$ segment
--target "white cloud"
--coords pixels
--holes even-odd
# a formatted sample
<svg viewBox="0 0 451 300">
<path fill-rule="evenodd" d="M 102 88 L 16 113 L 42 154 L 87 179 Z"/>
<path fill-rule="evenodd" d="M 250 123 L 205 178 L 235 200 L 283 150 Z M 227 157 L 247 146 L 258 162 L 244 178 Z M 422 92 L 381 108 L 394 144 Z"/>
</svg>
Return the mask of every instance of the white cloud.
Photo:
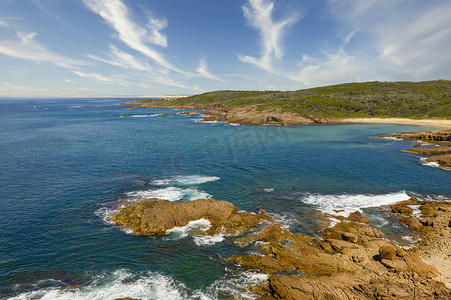
<svg viewBox="0 0 451 300">
<path fill-rule="evenodd" d="M 121 0 L 84 0 L 84 2 L 89 9 L 103 18 L 109 25 L 115 29 L 118 34 L 118 38 L 129 47 L 137 51 L 142 53 L 153 60 L 159 65 L 163 67 L 180 73 L 184 73 L 165 59 L 163 55 L 149 46 L 148 43 L 154 44 L 159 46 L 166 47 L 167 45 L 167 38 L 159 32 L 168 25 L 165 20 L 150 19 L 147 28 L 145 28 L 133 22 L 127 7 Z"/>
<path fill-rule="evenodd" d="M 32 98 L 41 97 L 75 97 L 80 96 L 78 93 L 74 93 L 74 88 L 68 89 L 42 88 L 39 88 L 28 86 L 14 84 L 7 82 L 2 82 L 0 85 L 0 94 L 3 97 L 34 97 Z"/>
<path fill-rule="evenodd" d="M 243 8 L 244 16 L 251 27 L 252 27 L 258 31 L 261 37 L 261 57 L 257 58 L 250 56 L 239 55 L 238 57 L 242 62 L 254 64 L 265 70 L 272 72 L 274 69 L 273 63 L 274 59 L 280 60 L 283 56 L 283 39 L 287 29 L 299 20 L 299 15 L 293 15 L 285 18 L 277 22 L 273 22 L 273 16 L 274 2 L 263 0 L 248 0 L 247 4 Z"/>
<path fill-rule="evenodd" d="M 78 60 L 71 59 L 47 49 L 35 40 L 37 33 L 17 32 L 18 40 L 11 41 L 3 40 L 0 41 L 0 53 L 13 57 L 39 62 L 48 62 L 66 68 L 74 68 L 78 66 L 86 65 L 86 63 Z"/>
<path fill-rule="evenodd" d="M 330 0 L 329 5 L 334 17 L 343 26 L 349 28 L 360 28 L 359 32 L 366 40 L 367 48 L 354 49 L 355 55 L 364 56 L 371 49 L 375 53 L 367 58 L 375 62 L 380 72 L 380 76 L 396 76 L 404 80 L 424 80 L 434 78 L 435 71 L 447 77 L 451 76 L 451 60 L 449 59 L 451 51 L 451 2 L 446 0 L 431 1 L 411 0 Z"/>
<path fill-rule="evenodd" d="M 325 53 L 319 58 L 315 58 L 305 55 L 304 55 L 301 63 L 299 64 L 300 70 L 294 73 L 288 73 L 287 77 L 291 79 L 302 83 L 307 86 L 313 86 L 354 81 L 358 78 L 359 74 L 364 74 L 364 76 L 369 76 L 372 72 L 367 71 L 368 66 L 365 65 L 360 58 L 346 54 L 342 48 L 338 52 L 331 54 Z"/>
<path fill-rule="evenodd" d="M 81 77 L 90 79 L 110 84 L 118 84 L 128 86 L 129 84 L 128 82 L 117 76 L 108 76 L 100 74 L 95 72 L 89 73 L 78 71 L 72 71 L 76 74 Z"/>
<path fill-rule="evenodd" d="M 110 51 L 107 58 L 103 58 L 93 55 L 88 55 L 89 58 L 108 64 L 126 69 L 132 69 L 140 71 L 146 71 L 150 72 L 153 69 L 146 63 L 140 61 L 132 55 L 123 51 L 119 49 L 113 45 L 109 45 Z"/>
<path fill-rule="evenodd" d="M 0 20 L 0 26 L 3 27 L 9 27 L 9 26 L 6 22 L 1 19 Z"/>
<path fill-rule="evenodd" d="M 199 67 L 198 65 L 197 71 L 200 75 L 206 78 L 215 80 L 220 81 L 224 81 L 224 80 L 213 74 L 208 71 L 208 66 L 205 57 L 202 57 L 199 62 Z"/>
<path fill-rule="evenodd" d="M 397 67 L 406 68 L 411 72 L 426 73 L 441 69 L 444 67 L 451 68 L 450 60 L 451 46 L 451 2 L 447 2 L 442 5 L 428 9 L 420 15 L 413 18 L 406 22 L 400 23 L 393 21 L 386 24 L 380 24 L 376 30 L 382 57 L 387 59 Z"/>
<path fill-rule="evenodd" d="M 328 4 L 333 22 L 335 22 L 341 43 L 310 53 L 298 53 L 304 58 L 297 66 L 297 70 L 275 68 L 269 63 L 265 64 L 265 54 L 258 60 L 252 57 L 243 57 L 243 61 L 259 64 L 263 68 L 275 75 L 287 78 L 302 83 L 306 86 L 315 86 L 342 82 L 376 80 L 427 80 L 435 78 L 435 71 L 443 78 L 451 77 L 451 60 L 449 59 L 451 51 L 451 19 L 448 14 L 451 10 L 451 2 L 443 0 L 425 2 L 420 0 L 329 0 Z M 272 6 L 267 2 L 265 13 L 259 13 L 259 18 L 250 18 L 252 20 L 265 19 L 260 24 L 270 24 L 270 13 Z M 266 55 L 266 61 L 271 62 L 272 56 Z M 264 3 L 256 0 L 248 3 Z"/>
</svg>

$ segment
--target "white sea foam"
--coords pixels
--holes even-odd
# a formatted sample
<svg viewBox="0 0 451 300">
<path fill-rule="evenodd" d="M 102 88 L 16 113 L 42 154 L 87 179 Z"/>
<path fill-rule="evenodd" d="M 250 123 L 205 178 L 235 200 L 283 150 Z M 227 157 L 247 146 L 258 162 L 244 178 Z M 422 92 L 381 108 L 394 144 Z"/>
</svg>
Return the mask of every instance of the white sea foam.
<svg viewBox="0 0 451 300">
<path fill-rule="evenodd" d="M 224 234 L 216 234 L 218 235 L 208 236 L 193 236 L 193 240 L 196 245 L 200 247 L 203 246 L 210 246 L 223 241 L 225 237 Z"/>
<path fill-rule="evenodd" d="M 185 226 L 181 226 L 175 227 L 172 229 L 166 231 L 167 234 L 172 234 L 178 237 L 185 237 L 196 232 L 208 230 L 211 226 L 211 222 L 209 220 L 202 218 L 202 219 L 191 221 Z"/>
<path fill-rule="evenodd" d="M 240 124 L 236 123 L 227 123 L 228 126 L 240 126 Z"/>
<path fill-rule="evenodd" d="M 293 217 L 286 214 L 281 215 L 281 214 L 270 212 L 266 212 L 266 214 L 275 220 L 276 220 L 276 222 L 283 224 L 282 227 L 283 228 L 287 230 L 289 230 L 292 225 L 296 224 L 296 220 Z"/>
<path fill-rule="evenodd" d="M 110 219 L 112 215 L 113 215 L 119 211 L 119 209 L 115 209 L 104 207 L 101 208 L 94 212 L 99 218 L 103 220 L 105 224 L 111 225 L 116 224 Z"/>
<path fill-rule="evenodd" d="M 413 210 L 412 215 L 417 218 L 421 217 L 422 215 L 420 208 L 420 205 L 407 205 Z"/>
<path fill-rule="evenodd" d="M 142 118 L 153 117 L 160 116 L 163 114 L 150 114 L 146 115 L 135 115 L 121 116 L 119 117 L 123 117 L 138 118 Z"/>
<path fill-rule="evenodd" d="M 402 140 L 404 139 L 393 137 L 380 137 L 382 139 L 391 140 L 400 141 L 398 140 Z"/>
<path fill-rule="evenodd" d="M 221 234 L 210 236 L 206 236 L 202 234 L 211 227 L 211 223 L 207 220 L 202 218 L 202 219 L 191 221 L 185 226 L 174 227 L 174 228 L 166 231 L 168 235 L 178 238 L 182 238 L 190 235 L 197 246 L 210 246 L 223 241 L 225 235 Z"/>
<path fill-rule="evenodd" d="M 71 106 L 70 108 L 82 108 L 82 106 L 77 106 L 79 105 L 75 106 Z"/>
<path fill-rule="evenodd" d="M 209 176 L 193 175 L 189 175 L 187 176 L 176 176 L 174 179 L 174 183 L 178 184 L 179 185 L 195 185 L 202 184 L 207 182 L 216 181 L 220 179 L 220 177 L 214 176 Z"/>
<path fill-rule="evenodd" d="M 261 296 L 252 293 L 245 287 L 261 286 L 268 281 L 269 275 L 250 271 L 246 271 L 239 274 L 230 276 L 226 276 L 214 282 L 213 285 L 208 288 L 208 294 L 212 296 L 214 300 L 215 299 L 255 299 Z"/>
<path fill-rule="evenodd" d="M 427 162 L 423 163 L 423 165 L 432 167 L 439 168 L 440 166 L 438 163 L 434 162 L 430 162 L 426 163 Z"/>
<path fill-rule="evenodd" d="M 152 180 L 150 183 L 153 185 L 156 185 L 160 186 L 167 185 L 171 184 L 172 180 L 170 179 L 160 179 L 156 180 Z"/>
<path fill-rule="evenodd" d="M 222 121 L 214 121 L 216 120 L 209 121 L 201 121 L 204 119 L 202 119 L 194 121 L 197 123 L 213 124 L 218 124 L 222 123 L 220 124 L 226 123 Z"/>
<path fill-rule="evenodd" d="M 131 192 L 125 193 L 129 197 L 140 199 L 138 198 L 156 198 L 164 200 L 168 200 L 172 202 L 183 200 L 192 201 L 199 199 L 207 199 L 213 196 L 203 191 L 201 191 L 196 188 L 185 188 L 169 187 L 158 189 L 141 190 L 141 191 Z"/>
<path fill-rule="evenodd" d="M 27 300 L 31 299 L 50 300 L 109 300 L 127 297 L 141 299 L 168 300 L 206 300 L 240 298 L 255 299 L 260 296 L 247 291 L 246 287 L 261 285 L 268 281 L 268 275 L 254 272 L 247 271 L 239 274 L 228 275 L 215 281 L 212 285 L 201 290 L 191 290 L 182 283 L 160 273 L 151 272 L 135 274 L 127 270 L 120 269 L 110 273 L 105 273 L 97 276 L 92 280 L 90 284 L 71 289 L 60 289 L 60 282 L 55 280 L 55 287 L 45 288 L 34 291 L 23 293 L 8 299 L 13 300 Z"/>
<path fill-rule="evenodd" d="M 99 276 L 89 285 L 78 288 L 61 290 L 57 287 L 43 289 L 36 291 L 24 293 L 9 299 L 18 300 L 32 299 L 49 300 L 65 300 L 69 299 L 74 300 L 101 300 L 130 297 L 135 298 L 162 300 L 175 299 L 173 300 L 196 299 L 189 296 L 187 288 L 182 283 L 178 282 L 171 278 L 157 273 L 148 273 L 136 279 L 136 275 L 124 270 L 118 270 L 110 274 L 104 274 Z"/>
<path fill-rule="evenodd" d="M 362 208 L 377 207 L 385 205 L 390 205 L 402 201 L 407 200 L 410 198 L 404 190 L 399 192 L 380 195 L 370 195 L 364 194 L 348 195 L 350 194 L 332 195 L 308 194 L 301 199 L 305 203 L 314 205 L 321 211 L 334 215 L 348 216 L 350 212 L 361 211 Z"/>
</svg>

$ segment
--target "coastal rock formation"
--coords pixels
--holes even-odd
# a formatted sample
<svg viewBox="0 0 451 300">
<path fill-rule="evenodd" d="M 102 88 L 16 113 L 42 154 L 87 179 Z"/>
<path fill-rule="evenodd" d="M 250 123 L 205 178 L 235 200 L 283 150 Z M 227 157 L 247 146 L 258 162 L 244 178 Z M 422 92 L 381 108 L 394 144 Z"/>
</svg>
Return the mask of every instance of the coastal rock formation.
<svg viewBox="0 0 451 300">
<path fill-rule="evenodd" d="M 451 155 L 441 155 L 439 156 L 433 156 L 426 159 L 426 161 L 427 163 L 434 162 L 440 165 L 441 167 L 446 168 L 451 168 Z"/>
<path fill-rule="evenodd" d="M 418 209 L 420 213 L 418 219 L 415 218 L 416 222 L 405 222 L 406 218 L 412 219 L 412 217 L 406 216 L 402 211 L 398 215 L 401 221 L 417 231 L 421 234 L 421 239 L 416 247 L 412 249 L 423 261 L 434 266 L 439 271 L 437 279 L 445 283 L 448 288 L 451 288 L 451 276 L 450 272 L 451 268 L 451 201 L 417 201 Z M 411 202 L 400 202 L 397 206 L 405 205 L 406 206 L 411 205 Z"/>
<path fill-rule="evenodd" d="M 220 201 L 212 199 L 201 199 L 193 201 L 174 203 L 167 200 L 151 199 L 141 199 L 143 200 L 128 204 L 117 213 L 111 217 L 112 221 L 119 225 L 132 230 L 135 235 L 165 235 L 166 231 L 177 226 L 185 226 L 191 221 L 202 219 L 210 220 L 211 226 L 205 234 L 212 235 L 220 233 L 231 234 L 236 234 L 257 226 L 264 219 L 269 219 L 266 216 L 239 212 L 233 204 L 225 201 Z"/>
<path fill-rule="evenodd" d="M 284 112 L 280 110 L 271 110 L 259 111 L 257 106 L 245 106 L 247 107 L 234 108 L 227 111 L 224 120 L 230 123 L 235 123 L 245 125 L 285 125 L 308 124 L 312 124 L 319 123 L 310 118 L 306 118 L 296 114 Z"/>
<path fill-rule="evenodd" d="M 439 275 L 435 266 L 426 264 L 419 255 L 423 253 L 421 246 L 414 252 L 399 247 L 384 238 L 384 234 L 380 230 L 359 222 L 344 221 L 323 230 L 323 240 L 289 232 L 277 224 L 269 226 L 258 232 L 251 234 L 244 246 L 248 245 L 249 240 L 259 242 L 261 255 L 233 256 L 229 259 L 248 269 L 254 269 L 271 274 L 266 293 L 263 288 L 261 300 L 276 299 L 411 299 L 416 297 L 420 299 L 450 299 L 451 290 L 442 283 L 432 278 Z M 392 208 L 394 213 L 408 217 L 412 214 L 411 210 L 404 208 L 420 203 L 415 199 L 411 199 Z M 447 212 L 447 217 L 439 217 L 443 226 L 449 226 L 450 211 L 439 205 L 443 213 Z M 430 215 L 436 215 L 437 208 L 428 208 L 430 204 L 424 204 Z M 441 274 L 449 274 L 449 269 L 443 269 Z"/>
<path fill-rule="evenodd" d="M 445 147 L 413 148 L 404 151 L 417 154 L 428 155 L 446 154 L 451 153 L 451 129 L 447 130 L 423 131 L 394 134 L 380 135 L 374 137 L 387 138 L 387 137 L 391 138 L 406 139 L 417 140 L 434 144 L 446 146 Z M 444 168 L 451 168 L 451 154 L 447 155 L 442 155 L 430 157 L 426 159 L 426 162 L 429 163 L 433 162 Z"/>
<path fill-rule="evenodd" d="M 447 154 L 451 154 L 451 147 L 426 147 L 428 148 L 423 147 L 421 148 L 413 148 L 405 150 L 405 152 L 406 152 L 423 155 L 432 155 Z"/>
<path fill-rule="evenodd" d="M 451 146 L 451 128 L 446 130 L 421 131 L 414 132 L 402 133 L 398 133 L 382 135 L 374 136 L 377 137 L 389 137 L 401 139 L 417 140 L 429 143 L 447 145 Z"/>
<path fill-rule="evenodd" d="M 209 235 L 220 233 L 233 234 L 235 244 L 244 248 L 250 247 L 260 253 L 249 255 L 233 255 L 225 261 L 239 265 L 245 269 L 256 270 L 270 274 L 268 283 L 260 287 L 253 287 L 252 291 L 261 295 L 261 300 L 276 299 L 451 299 L 449 271 L 451 267 L 448 258 L 450 254 L 451 202 L 419 201 L 412 198 L 391 207 L 392 213 L 423 235 L 423 239 L 414 250 L 405 250 L 386 239 L 382 231 L 367 224 L 367 219 L 359 213 L 352 214 L 332 227 L 326 228 L 321 231 L 322 238 L 313 237 L 294 233 L 284 228 L 282 224 L 262 213 L 256 214 L 238 212 L 237 208 L 229 202 L 207 199 L 176 203 L 155 199 L 144 199 L 127 205 L 112 217 L 113 221 L 132 230 L 137 235 L 161 235 L 173 227 L 186 225 L 191 221 L 204 218 L 211 222 L 211 227 L 204 234 Z M 417 220 L 418 210 L 423 214 Z"/>
</svg>

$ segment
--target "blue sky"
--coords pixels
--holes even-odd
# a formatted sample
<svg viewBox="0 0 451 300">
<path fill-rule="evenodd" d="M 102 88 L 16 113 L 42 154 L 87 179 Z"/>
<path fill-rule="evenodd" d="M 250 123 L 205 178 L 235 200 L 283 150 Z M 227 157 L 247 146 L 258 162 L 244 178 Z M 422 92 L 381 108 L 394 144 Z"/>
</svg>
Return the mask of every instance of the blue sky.
<svg viewBox="0 0 451 300">
<path fill-rule="evenodd" d="M 292 90 L 346 82 L 419 80 L 451 79 L 451 1 L 447 0 L 25 0 L 0 0 L 0 97 L 34 97 L 124 96 L 193 94 L 222 89 L 263 90 Z"/>
</svg>

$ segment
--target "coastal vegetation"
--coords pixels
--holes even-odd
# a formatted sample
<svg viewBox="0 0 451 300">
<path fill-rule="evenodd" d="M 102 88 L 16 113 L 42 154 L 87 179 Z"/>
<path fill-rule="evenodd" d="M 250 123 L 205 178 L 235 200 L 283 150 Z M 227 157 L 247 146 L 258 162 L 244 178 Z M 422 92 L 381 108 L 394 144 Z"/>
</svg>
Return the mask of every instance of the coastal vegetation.
<svg viewBox="0 0 451 300">
<path fill-rule="evenodd" d="M 145 106 L 163 106 L 221 110 L 222 111 L 252 107 L 254 112 L 268 112 L 275 111 L 299 116 L 305 118 L 329 118 L 333 119 L 346 118 L 401 118 L 424 119 L 451 119 L 451 80 L 438 80 L 436 81 L 412 82 L 377 82 L 349 83 L 292 91 L 237 91 L 227 90 L 210 92 L 183 98 L 163 99 L 144 99 L 132 103 Z"/>
</svg>

